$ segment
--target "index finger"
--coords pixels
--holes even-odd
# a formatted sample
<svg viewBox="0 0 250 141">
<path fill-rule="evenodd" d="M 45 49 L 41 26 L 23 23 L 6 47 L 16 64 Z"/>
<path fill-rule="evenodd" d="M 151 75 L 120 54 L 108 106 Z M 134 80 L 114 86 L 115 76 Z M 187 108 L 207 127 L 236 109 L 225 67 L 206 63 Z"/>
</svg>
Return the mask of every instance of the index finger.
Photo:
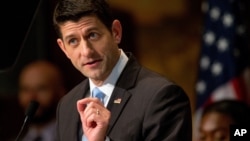
<svg viewBox="0 0 250 141">
<path fill-rule="evenodd" d="M 89 97 L 87 98 L 85 98 L 77 101 L 77 107 L 78 111 L 84 111 L 88 103 L 93 102 L 99 102 L 97 98 L 93 98 Z"/>
</svg>

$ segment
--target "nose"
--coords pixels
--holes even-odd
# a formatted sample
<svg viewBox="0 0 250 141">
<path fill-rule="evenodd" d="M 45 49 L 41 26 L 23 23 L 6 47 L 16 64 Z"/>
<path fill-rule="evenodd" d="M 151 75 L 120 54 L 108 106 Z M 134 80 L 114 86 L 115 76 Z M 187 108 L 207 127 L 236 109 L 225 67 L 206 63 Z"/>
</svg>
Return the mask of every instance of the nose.
<svg viewBox="0 0 250 141">
<path fill-rule="evenodd" d="M 26 105 L 31 101 L 35 100 L 36 102 L 38 99 L 37 95 L 34 91 L 30 90 L 26 90 L 24 91 L 20 91 L 19 94 L 19 99 L 21 103 L 21 105 L 24 105 L 25 107 L 29 105 Z"/>
<path fill-rule="evenodd" d="M 37 92 L 33 91 L 29 91 L 31 92 L 27 95 L 29 95 L 29 99 L 32 100 L 37 100 L 37 96 L 38 98 L 37 94 L 38 96 Z"/>
<path fill-rule="evenodd" d="M 38 96 L 36 95 L 38 95 L 38 91 L 36 89 L 32 88 L 28 89 L 27 89 L 20 92 L 21 94 L 22 95 L 26 97 L 31 100 L 36 100 Z"/>
<path fill-rule="evenodd" d="M 81 56 L 83 56 L 87 57 L 91 56 L 91 55 L 94 51 L 92 46 L 90 42 L 86 41 L 82 41 L 81 43 L 80 52 Z"/>
</svg>

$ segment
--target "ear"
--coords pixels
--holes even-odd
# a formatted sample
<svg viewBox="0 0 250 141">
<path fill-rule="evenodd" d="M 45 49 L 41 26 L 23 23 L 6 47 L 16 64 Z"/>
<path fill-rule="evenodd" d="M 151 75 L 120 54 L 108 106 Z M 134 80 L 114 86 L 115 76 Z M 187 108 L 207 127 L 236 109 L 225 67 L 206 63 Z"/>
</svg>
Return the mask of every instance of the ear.
<svg viewBox="0 0 250 141">
<path fill-rule="evenodd" d="M 62 39 L 58 38 L 57 41 L 57 43 L 66 56 L 70 59 L 70 58 L 67 51 L 65 47 Z"/>
<path fill-rule="evenodd" d="M 112 24 L 112 35 L 116 43 L 119 44 L 121 42 L 122 34 L 122 28 L 121 24 L 119 20 L 114 20 Z"/>
</svg>

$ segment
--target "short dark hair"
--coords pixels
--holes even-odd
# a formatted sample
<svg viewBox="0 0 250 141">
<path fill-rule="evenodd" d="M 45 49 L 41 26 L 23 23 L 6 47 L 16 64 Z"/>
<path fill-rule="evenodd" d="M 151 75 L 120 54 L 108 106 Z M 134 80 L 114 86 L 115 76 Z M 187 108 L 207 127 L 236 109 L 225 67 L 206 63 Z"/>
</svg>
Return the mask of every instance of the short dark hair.
<svg viewBox="0 0 250 141">
<path fill-rule="evenodd" d="M 60 30 L 59 25 L 64 23 L 68 21 L 72 21 L 76 22 L 85 16 L 93 15 L 97 16 L 102 23 L 106 26 L 109 31 L 111 31 L 112 23 L 114 19 L 113 14 L 112 16 L 112 11 L 106 0 L 58 0 L 58 2 L 55 7 L 53 17 L 53 23 L 56 31 L 59 37 L 62 37 Z"/>
<path fill-rule="evenodd" d="M 233 121 L 236 124 L 248 125 L 249 128 L 250 122 L 250 110 L 249 105 L 242 101 L 226 99 L 226 100 L 217 101 L 208 105 L 204 108 L 202 116 L 206 115 L 208 113 L 215 112 L 223 114 L 229 116 Z"/>
</svg>

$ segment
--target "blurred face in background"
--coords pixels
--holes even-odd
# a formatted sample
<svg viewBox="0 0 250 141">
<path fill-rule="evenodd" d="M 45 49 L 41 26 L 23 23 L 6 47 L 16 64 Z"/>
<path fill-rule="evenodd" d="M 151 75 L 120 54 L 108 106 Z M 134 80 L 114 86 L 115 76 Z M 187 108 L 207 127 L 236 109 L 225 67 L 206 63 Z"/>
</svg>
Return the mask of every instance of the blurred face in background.
<svg viewBox="0 0 250 141">
<path fill-rule="evenodd" d="M 19 79 L 19 102 L 21 106 L 24 110 L 26 110 L 30 103 L 30 101 L 34 100 L 38 102 L 39 103 L 39 107 L 33 119 L 33 122 L 42 123 L 47 121 L 54 117 L 56 110 L 57 103 L 58 101 L 64 93 L 61 76 L 57 70 L 50 64 L 43 62 L 40 62 L 27 66 L 21 73 Z"/>
<path fill-rule="evenodd" d="M 199 131 L 199 141 L 230 141 L 230 129 L 229 125 L 233 123 L 231 117 L 227 116 L 227 115 L 216 112 L 209 112 L 205 114 L 201 119 Z"/>
</svg>

